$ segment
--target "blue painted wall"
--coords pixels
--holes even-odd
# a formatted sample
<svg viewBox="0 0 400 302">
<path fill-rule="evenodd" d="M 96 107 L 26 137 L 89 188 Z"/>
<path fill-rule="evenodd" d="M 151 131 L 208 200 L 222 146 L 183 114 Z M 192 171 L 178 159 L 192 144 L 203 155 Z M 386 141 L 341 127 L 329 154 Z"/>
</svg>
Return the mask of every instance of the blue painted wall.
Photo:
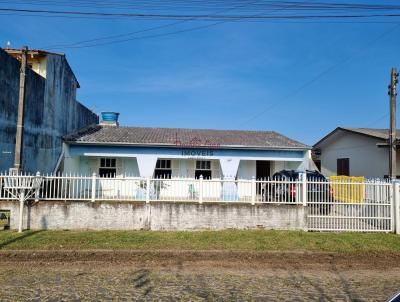
<svg viewBox="0 0 400 302">
<path fill-rule="evenodd" d="M 45 79 L 28 68 L 26 80 L 25 122 L 22 165 L 24 170 L 33 173 L 37 171 L 46 172 L 52 172 L 61 153 L 62 147 L 62 136 L 81 128 L 89 124 L 98 122 L 99 117 L 76 100 L 76 88 L 77 84 L 72 72 L 64 56 L 48 54 L 47 59 L 47 73 Z M 20 63 L 0 48 L 0 171 L 4 171 L 13 166 L 19 89 L 19 77 Z"/>
<path fill-rule="evenodd" d="M 71 156 L 104 156 L 127 157 L 136 157 L 136 155 L 151 154 L 159 155 L 159 157 L 178 158 L 205 158 L 216 159 L 224 157 L 238 157 L 242 159 L 256 159 L 271 160 L 294 161 L 302 161 L 305 155 L 305 151 L 289 150 L 260 150 L 226 149 L 186 149 L 162 147 L 145 147 L 123 146 L 108 146 L 86 145 L 69 145 L 69 152 Z M 185 151 L 191 150 L 189 154 Z"/>
</svg>

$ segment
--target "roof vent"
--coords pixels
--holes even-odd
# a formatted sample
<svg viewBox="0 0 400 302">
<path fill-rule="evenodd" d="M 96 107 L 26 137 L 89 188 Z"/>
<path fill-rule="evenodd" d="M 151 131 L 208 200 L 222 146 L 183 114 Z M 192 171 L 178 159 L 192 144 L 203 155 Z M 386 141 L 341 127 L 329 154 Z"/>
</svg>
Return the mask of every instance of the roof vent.
<svg viewBox="0 0 400 302">
<path fill-rule="evenodd" d="M 102 119 L 100 123 L 100 125 L 107 126 L 113 126 L 115 127 L 119 125 L 118 121 L 119 115 L 119 113 L 117 112 L 101 112 L 101 115 Z"/>
</svg>

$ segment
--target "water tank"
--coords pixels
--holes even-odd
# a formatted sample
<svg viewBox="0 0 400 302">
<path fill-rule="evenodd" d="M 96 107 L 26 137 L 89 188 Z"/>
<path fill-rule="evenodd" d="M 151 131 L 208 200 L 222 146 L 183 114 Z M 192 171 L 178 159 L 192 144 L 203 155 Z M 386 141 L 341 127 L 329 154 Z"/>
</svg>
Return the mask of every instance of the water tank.
<svg viewBox="0 0 400 302">
<path fill-rule="evenodd" d="M 117 126 L 118 124 L 119 113 L 117 112 L 112 112 L 109 111 L 105 112 L 101 112 L 101 117 L 102 119 L 101 124 L 109 125 L 113 125 Z"/>
</svg>

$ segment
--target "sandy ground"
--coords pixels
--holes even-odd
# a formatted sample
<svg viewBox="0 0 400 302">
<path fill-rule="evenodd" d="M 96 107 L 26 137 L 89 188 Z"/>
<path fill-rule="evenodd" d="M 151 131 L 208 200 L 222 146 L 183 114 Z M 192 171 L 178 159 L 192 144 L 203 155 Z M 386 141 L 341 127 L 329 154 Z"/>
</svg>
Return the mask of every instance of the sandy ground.
<svg viewBox="0 0 400 302">
<path fill-rule="evenodd" d="M 347 255 L 329 253 L 233 252 L 209 251 L 67 251 L 2 251 L 0 255 L 0 301 L 7 301 L 384 301 L 393 293 L 400 290 L 400 255 L 384 254 Z"/>
</svg>

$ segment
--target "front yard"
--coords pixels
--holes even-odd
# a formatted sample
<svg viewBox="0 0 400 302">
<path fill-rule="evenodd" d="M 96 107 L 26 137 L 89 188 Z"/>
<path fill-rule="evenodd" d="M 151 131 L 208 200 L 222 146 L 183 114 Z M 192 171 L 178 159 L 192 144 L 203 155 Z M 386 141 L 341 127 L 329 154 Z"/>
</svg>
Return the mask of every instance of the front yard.
<svg viewBox="0 0 400 302">
<path fill-rule="evenodd" d="M 210 250 L 233 251 L 299 251 L 322 252 L 355 253 L 400 253 L 400 236 L 392 234 L 356 233 L 318 233 L 295 231 L 253 230 L 227 230 L 221 231 L 175 232 L 147 231 L 26 231 L 22 234 L 12 231 L 0 231 L 0 250 L 83 250 L 87 249 L 138 250 Z"/>
<path fill-rule="evenodd" d="M 11 231 L 0 231 L 0 301 L 41 300 L 45 301 L 62 300 L 102 301 L 107 300 L 178 301 L 283 301 L 296 299 L 302 301 L 384 301 L 399 289 L 400 277 L 400 236 L 392 234 L 350 233 L 312 233 L 289 231 L 246 230 L 227 230 L 223 231 L 179 232 L 135 231 L 27 231 L 21 234 Z"/>
</svg>

